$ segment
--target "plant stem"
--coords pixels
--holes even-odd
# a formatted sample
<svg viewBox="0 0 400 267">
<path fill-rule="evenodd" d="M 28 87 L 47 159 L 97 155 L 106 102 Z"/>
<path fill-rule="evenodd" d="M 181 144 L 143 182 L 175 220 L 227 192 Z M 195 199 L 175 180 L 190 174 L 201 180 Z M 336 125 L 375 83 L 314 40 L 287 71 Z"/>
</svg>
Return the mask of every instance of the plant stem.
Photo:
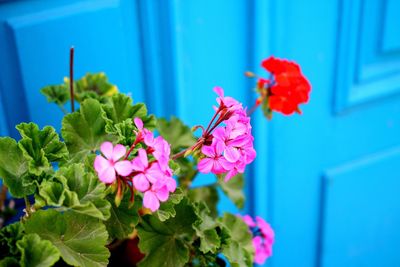
<svg viewBox="0 0 400 267">
<path fill-rule="evenodd" d="M 61 105 L 58 105 L 61 110 L 64 114 L 64 115 L 68 114 L 67 110 Z"/>
<path fill-rule="evenodd" d="M 74 47 L 71 47 L 70 50 L 70 95 L 71 107 L 71 111 L 73 112 L 75 111 L 74 102 L 74 81 L 73 77 L 74 71 L 73 67 L 74 63 Z"/>
<path fill-rule="evenodd" d="M 196 143 L 192 146 L 188 148 L 181 151 L 180 152 L 173 155 L 172 156 L 171 158 L 174 160 L 176 160 L 176 159 L 181 157 L 189 150 L 195 149 L 196 148 L 200 145 L 204 143 L 205 139 L 202 137 L 198 139 Z"/>
<path fill-rule="evenodd" d="M 0 197 L 0 210 L 3 210 L 3 206 L 4 207 L 7 194 L 8 188 L 3 184 L 1 188 Z"/>
<path fill-rule="evenodd" d="M 254 113 L 257 108 L 258 108 L 259 104 L 255 103 L 249 111 L 247 111 L 247 116 L 250 116 Z"/>
<path fill-rule="evenodd" d="M 213 182 L 215 183 L 207 184 L 199 186 L 190 187 L 189 189 L 195 189 L 205 187 L 210 187 L 217 186 L 218 184 L 218 182 Z"/>
<path fill-rule="evenodd" d="M 28 197 L 26 196 L 24 197 L 26 209 L 25 210 L 28 216 L 31 214 L 31 204 Z"/>
<path fill-rule="evenodd" d="M 204 131 L 203 136 L 206 135 L 212 124 L 216 117 L 219 113 L 220 111 L 220 107 L 215 113 L 212 118 L 209 124 L 208 125 L 207 129 Z"/>
<path fill-rule="evenodd" d="M 130 154 L 133 150 L 136 145 L 135 142 L 129 149 L 127 152 L 125 158 L 124 156 L 124 160 L 127 160 Z"/>
</svg>

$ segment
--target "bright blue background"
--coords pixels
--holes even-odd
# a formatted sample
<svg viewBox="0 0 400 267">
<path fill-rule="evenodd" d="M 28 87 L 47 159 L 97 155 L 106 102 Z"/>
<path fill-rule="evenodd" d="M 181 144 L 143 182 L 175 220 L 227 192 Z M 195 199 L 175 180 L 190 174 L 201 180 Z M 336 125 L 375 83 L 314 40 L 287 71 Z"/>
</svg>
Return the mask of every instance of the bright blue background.
<svg viewBox="0 0 400 267">
<path fill-rule="evenodd" d="M 212 88 L 217 85 L 224 87 L 227 95 L 232 95 L 249 106 L 254 102 L 253 82 L 242 75 L 245 70 L 254 70 L 265 76 L 258 63 L 271 54 L 297 61 L 313 86 L 310 103 L 301 108 L 305 114 L 288 117 L 277 115 L 268 123 L 259 111 L 252 117 L 258 155 L 247 175 L 248 212 L 268 218 L 276 232 L 276 245 L 268 266 L 280 267 L 305 266 L 400 266 L 400 157 L 400 0 L 332 0 L 328 1 L 306 0 L 212 0 L 131 1 L 105 0 L 42 1 L 1 1 L 0 9 L 0 134 L 16 136 L 14 125 L 22 121 L 33 121 L 42 126 L 49 124 L 59 127 L 62 114 L 55 105 L 49 105 L 39 91 L 44 85 L 61 83 L 64 76 L 68 76 L 68 52 L 71 45 L 75 46 L 75 72 L 77 78 L 88 72 L 104 71 L 123 92 L 131 93 L 135 101 L 145 101 L 152 113 L 161 116 L 177 115 L 190 125 L 205 124 L 212 115 L 215 98 Z M 224 198 L 221 208 L 232 210 L 232 205 Z M 201 182 L 208 182 L 211 178 L 207 177 Z"/>
</svg>

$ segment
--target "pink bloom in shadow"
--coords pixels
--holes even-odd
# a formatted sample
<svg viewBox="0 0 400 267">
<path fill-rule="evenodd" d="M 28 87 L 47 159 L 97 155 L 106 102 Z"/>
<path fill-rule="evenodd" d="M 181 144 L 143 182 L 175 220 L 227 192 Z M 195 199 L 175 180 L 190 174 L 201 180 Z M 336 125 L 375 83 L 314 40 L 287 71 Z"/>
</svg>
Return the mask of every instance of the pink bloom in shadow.
<svg viewBox="0 0 400 267">
<path fill-rule="evenodd" d="M 275 236 L 274 232 L 270 225 L 262 218 L 257 216 L 255 221 L 248 215 L 242 216 L 238 215 L 249 227 L 249 229 L 253 237 L 252 242 L 255 252 L 254 262 L 258 264 L 263 264 L 268 258 L 272 256 L 272 247 L 274 242 Z"/>
</svg>

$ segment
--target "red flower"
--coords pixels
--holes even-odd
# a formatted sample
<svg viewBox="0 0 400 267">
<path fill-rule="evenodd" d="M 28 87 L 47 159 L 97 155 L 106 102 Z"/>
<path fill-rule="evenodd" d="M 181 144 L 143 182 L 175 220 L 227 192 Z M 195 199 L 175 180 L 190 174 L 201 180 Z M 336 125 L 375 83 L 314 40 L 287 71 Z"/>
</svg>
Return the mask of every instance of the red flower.
<svg viewBox="0 0 400 267">
<path fill-rule="evenodd" d="M 294 62 L 271 57 L 262 62 L 262 66 L 273 75 L 269 84 L 259 80 L 258 86 L 262 85 L 262 88 L 266 84 L 268 91 L 268 109 L 280 112 L 286 115 L 289 115 L 295 112 L 301 113 L 299 108 L 299 104 L 308 102 L 311 87 L 308 81 L 302 74 L 299 66 Z"/>
</svg>

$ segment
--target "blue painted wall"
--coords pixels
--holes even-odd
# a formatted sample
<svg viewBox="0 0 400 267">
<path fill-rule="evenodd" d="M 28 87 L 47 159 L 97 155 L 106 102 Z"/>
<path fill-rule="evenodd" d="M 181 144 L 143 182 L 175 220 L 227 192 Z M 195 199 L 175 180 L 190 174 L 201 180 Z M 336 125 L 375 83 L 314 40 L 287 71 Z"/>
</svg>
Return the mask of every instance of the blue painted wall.
<svg viewBox="0 0 400 267">
<path fill-rule="evenodd" d="M 274 255 L 267 265 L 277 267 L 310 266 L 400 266 L 400 257 L 397 251 L 400 243 L 400 145 L 400 0 L 334 0 L 328 1 L 306 0 L 205 0 L 137 1 L 109 0 L 87 1 L 79 0 L 3 1 L 0 6 L 0 131 L 2 135 L 15 135 L 14 125 L 19 122 L 32 120 L 42 125 L 51 124 L 59 127 L 62 114 L 56 106 L 47 104 L 38 89 L 48 84 L 59 83 L 68 72 L 68 50 L 71 45 L 76 47 L 75 66 L 77 78 L 88 72 L 104 71 L 123 92 L 131 93 L 135 101 L 146 101 L 151 112 L 161 116 L 179 115 L 189 125 L 204 124 L 211 115 L 215 97 L 211 87 L 218 85 L 224 87 L 227 93 L 249 104 L 253 102 L 252 82 L 243 76 L 243 71 L 251 69 L 264 74 L 258 65 L 261 60 L 272 54 L 298 61 L 313 87 L 310 103 L 304 107 L 302 116 L 285 117 L 278 115 L 270 122 L 265 121 L 259 111 L 253 117 L 258 156 L 247 177 L 248 211 L 268 218 L 277 232 Z M 221 208 L 233 210 L 232 205 L 224 198 Z M 207 183 L 213 177 L 204 177 L 201 182 Z"/>
</svg>

